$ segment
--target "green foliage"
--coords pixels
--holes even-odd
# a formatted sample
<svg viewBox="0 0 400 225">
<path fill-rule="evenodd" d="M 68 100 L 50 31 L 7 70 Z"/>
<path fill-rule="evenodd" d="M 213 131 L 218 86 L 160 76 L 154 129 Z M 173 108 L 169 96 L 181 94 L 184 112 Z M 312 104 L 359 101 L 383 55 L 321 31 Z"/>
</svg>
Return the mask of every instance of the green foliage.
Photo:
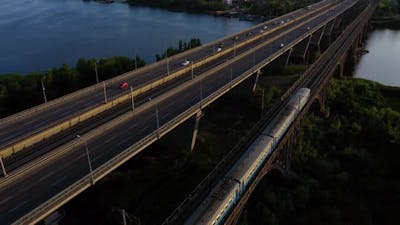
<svg viewBox="0 0 400 225">
<path fill-rule="evenodd" d="M 306 70 L 306 65 L 298 64 L 292 64 L 294 65 L 289 65 L 283 70 L 282 74 L 288 75 L 301 74 Z"/>
<path fill-rule="evenodd" d="M 0 117 L 4 117 L 33 106 L 43 103 L 43 98 L 41 80 L 46 88 L 46 95 L 48 100 L 56 98 L 96 83 L 95 66 L 96 62 L 100 81 L 108 79 L 131 70 L 135 69 L 135 59 L 130 59 L 126 57 L 111 57 L 98 60 L 94 59 L 87 60 L 83 59 L 79 59 L 74 69 L 65 64 L 58 68 L 53 68 L 45 72 L 37 73 L 32 73 L 25 76 L 17 74 L 9 74 L 0 76 Z M 140 57 L 136 57 L 136 68 L 144 66 L 145 62 Z"/>
<path fill-rule="evenodd" d="M 156 54 L 156 61 L 159 61 L 166 58 L 167 56 L 170 57 L 195 47 L 201 46 L 201 42 L 199 38 L 193 38 L 188 41 L 190 42 L 184 42 L 183 40 L 179 40 L 178 44 L 178 48 L 171 47 L 167 48 L 167 50 L 160 55 L 158 54 Z"/>
<path fill-rule="evenodd" d="M 358 79 L 347 79 L 345 80 L 334 80 L 328 94 L 329 117 L 321 116 L 311 113 L 303 120 L 297 149 L 295 151 L 291 174 L 286 177 L 268 177 L 257 189 L 245 213 L 244 224 L 261 224 L 257 221 L 266 221 L 270 218 L 277 219 L 267 224 L 330 224 L 334 225 L 357 224 L 393 224 L 397 219 L 397 210 L 400 206 L 398 201 L 393 202 L 391 197 L 398 194 L 400 183 L 400 166 L 399 162 L 400 158 L 400 114 L 399 109 L 394 109 L 390 106 L 399 106 L 400 88 L 386 87 L 374 82 Z"/>
<path fill-rule="evenodd" d="M 172 9 L 176 9 L 188 11 L 193 12 L 214 11 L 219 10 L 226 10 L 227 6 L 220 0 L 155 0 L 151 1 L 145 0 L 129 0 L 130 3 L 133 4 L 147 5 L 157 7 Z"/>
<path fill-rule="evenodd" d="M 248 2 L 248 6 L 250 10 L 250 13 L 258 15 L 267 16 L 279 16 L 287 13 L 294 10 L 299 9 L 316 2 L 318 2 L 314 0 L 298 1 L 290 0 L 292 1 L 267 0 L 265 1 L 250 1 Z"/>
<path fill-rule="evenodd" d="M 393 13 L 392 0 L 381 0 L 379 4 L 379 7 L 383 13 L 383 14 L 387 16 L 387 15 L 391 15 Z"/>
</svg>

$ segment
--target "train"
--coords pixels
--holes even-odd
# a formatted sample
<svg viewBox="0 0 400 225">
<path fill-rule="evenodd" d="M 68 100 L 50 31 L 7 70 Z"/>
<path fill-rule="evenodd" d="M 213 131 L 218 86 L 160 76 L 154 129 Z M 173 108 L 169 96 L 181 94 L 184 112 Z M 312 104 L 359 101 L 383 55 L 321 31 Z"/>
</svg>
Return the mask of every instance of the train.
<svg viewBox="0 0 400 225">
<path fill-rule="evenodd" d="M 217 225 L 222 224 L 228 212 L 233 209 L 258 173 L 260 171 L 266 160 L 277 146 L 284 135 L 299 113 L 304 107 L 310 97 L 310 88 L 301 88 L 295 92 L 281 112 L 274 119 L 259 135 L 243 154 L 230 169 L 221 181 L 220 180 L 210 193 L 199 206 L 185 222 L 184 225 Z"/>
</svg>

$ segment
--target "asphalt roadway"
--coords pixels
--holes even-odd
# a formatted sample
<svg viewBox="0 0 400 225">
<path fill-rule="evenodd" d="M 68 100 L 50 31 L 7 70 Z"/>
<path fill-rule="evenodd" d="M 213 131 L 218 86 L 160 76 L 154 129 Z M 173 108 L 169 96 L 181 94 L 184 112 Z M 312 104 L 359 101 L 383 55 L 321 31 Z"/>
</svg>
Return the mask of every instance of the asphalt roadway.
<svg viewBox="0 0 400 225">
<path fill-rule="evenodd" d="M 30 146 L 8 158 L 4 159 L 6 170 L 8 171 L 12 170 L 37 157 L 61 145 L 70 141 L 77 136 L 75 134 L 83 134 L 120 115 L 130 110 L 131 111 L 130 102 L 125 102 L 127 103 L 117 105 L 110 110 L 108 110 L 75 126 L 69 129 L 63 131 L 34 145 Z M 191 74 L 187 74 L 178 79 L 175 79 L 149 92 L 135 98 L 135 103 L 136 107 L 146 101 L 148 97 L 153 98 L 186 81 L 191 79 Z M 237 49 L 235 53 L 238 55 L 250 49 L 255 47 L 266 40 L 271 38 L 290 29 L 320 12 L 314 12 L 308 16 L 265 36 L 261 39 L 252 43 Z M 233 54 L 221 57 L 215 64 L 205 66 L 199 69 L 195 70 L 193 74 L 196 76 L 201 74 L 220 64 L 225 61 L 234 57 Z"/>
<path fill-rule="evenodd" d="M 32 135 L 40 132 L 98 106 L 104 104 L 104 100 L 103 87 L 100 85 L 92 92 L 69 98 L 60 105 L 48 106 L 42 105 L 37 112 L 33 112 L 26 116 L 20 117 L 13 121 L 0 123 L 0 149 L 18 142 Z M 167 72 L 166 60 L 162 61 L 160 66 L 156 67 L 147 67 L 143 70 L 130 72 L 131 74 L 128 79 L 124 80 L 137 89 L 153 80 L 159 79 L 168 75 Z M 195 49 L 188 55 L 177 55 L 169 59 L 169 68 L 171 74 L 184 68 L 181 64 L 184 60 L 199 62 L 215 54 L 216 46 L 204 46 Z M 229 48 L 256 35 L 260 35 L 259 31 L 266 25 L 269 27 L 263 32 L 281 25 L 280 23 L 266 22 L 267 23 L 255 26 L 251 29 L 252 35 L 247 35 L 247 32 L 236 33 L 237 39 L 235 42 L 232 38 L 223 39 L 223 50 Z M 106 91 L 108 100 L 114 99 L 127 92 L 118 89 L 120 82 L 106 82 L 113 84 L 108 84 Z M 287 16 L 283 16 L 282 20 L 292 19 L 306 12 L 331 4 L 331 1 L 324 1 L 313 6 L 311 10 L 304 9 L 293 15 Z M 194 71 L 197 73 L 201 73 L 211 67 L 222 63 L 232 56 L 226 55 Z M 250 49 L 260 43 L 260 40 L 249 44 L 241 48 L 237 49 L 237 53 Z M 280 29 L 266 36 L 265 38 L 278 34 L 283 31 Z M 295 24 L 282 28 L 287 29 Z"/>
</svg>

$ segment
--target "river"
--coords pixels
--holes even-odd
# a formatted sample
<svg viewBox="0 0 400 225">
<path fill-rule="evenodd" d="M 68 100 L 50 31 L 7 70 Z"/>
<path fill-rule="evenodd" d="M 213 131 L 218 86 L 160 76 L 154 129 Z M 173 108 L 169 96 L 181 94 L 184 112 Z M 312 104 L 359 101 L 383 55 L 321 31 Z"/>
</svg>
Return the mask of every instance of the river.
<svg viewBox="0 0 400 225">
<path fill-rule="evenodd" d="M 1 0 L 0 15 L 0 74 L 11 73 L 26 73 L 46 70 L 52 67 L 57 67 L 65 63 L 74 66 L 78 58 L 96 58 L 113 56 L 117 55 L 133 57 L 136 53 L 149 62 L 155 61 L 155 55 L 170 46 L 177 46 L 179 39 L 188 40 L 193 37 L 200 38 L 203 43 L 209 42 L 224 36 L 238 32 L 254 25 L 254 23 L 228 18 L 216 17 L 208 15 L 179 12 L 173 12 L 165 10 L 145 7 L 131 6 L 124 3 L 102 4 L 91 1 L 75 0 Z"/>
<path fill-rule="evenodd" d="M 366 42 L 366 49 L 370 52 L 362 56 L 359 62 L 356 66 L 354 76 L 376 81 L 386 85 L 395 86 L 400 86 L 400 30 L 381 29 L 383 30 L 374 30 L 369 36 Z"/>
</svg>

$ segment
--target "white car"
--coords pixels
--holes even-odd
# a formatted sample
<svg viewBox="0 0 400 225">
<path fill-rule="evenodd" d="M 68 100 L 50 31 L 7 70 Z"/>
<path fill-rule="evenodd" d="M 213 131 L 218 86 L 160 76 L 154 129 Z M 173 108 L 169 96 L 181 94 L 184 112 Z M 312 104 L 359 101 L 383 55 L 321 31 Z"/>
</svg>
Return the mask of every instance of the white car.
<svg viewBox="0 0 400 225">
<path fill-rule="evenodd" d="M 286 23 L 282 20 L 280 23 L 281 24 L 282 24 Z"/>
<path fill-rule="evenodd" d="M 261 29 L 260 31 L 259 29 L 259 33 L 262 33 L 265 32 Z"/>
<path fill-rule="evenodd" d="M 282 48 L 285 46 L 284 42 L 283 44 L 282 42 L 279 47 Z"/>
<path fill-rule="evenodd" d="M 310 27 L 308 25 L 307 30 L 310 30 Z"/>
<path fill-rule="evenodd" d="M 265 30 L 268 28 L 267 25 L 264 25 L 263 28 Z"/>
<path fill-rule="evenodd" d="M 181 63 L 182 66 L 186 66 L 190 64 L 190 61 L 186 60 Z"/>
<path fill-rule="evenodd" d="M 220 47 L 219 46 L 216 50 L 216 52 L 218 52 L 222 51 L 222 48 Z"/>
</svg>

